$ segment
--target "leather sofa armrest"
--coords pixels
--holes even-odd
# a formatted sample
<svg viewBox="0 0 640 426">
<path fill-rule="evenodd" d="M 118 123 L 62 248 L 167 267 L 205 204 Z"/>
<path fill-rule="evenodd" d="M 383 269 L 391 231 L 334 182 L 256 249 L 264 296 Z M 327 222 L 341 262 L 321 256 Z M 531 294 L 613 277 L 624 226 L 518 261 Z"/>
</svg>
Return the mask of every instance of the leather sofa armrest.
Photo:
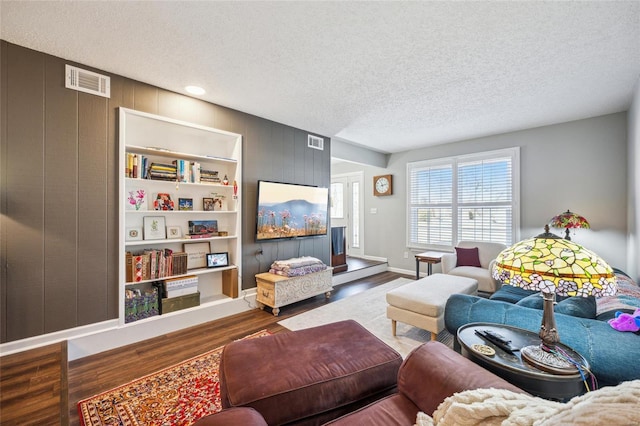
<svg viewBox="0 0 640 426">
<path fill-rule="evenodd" d="M 217 413 L 206 416 L 200 419 L 194 423 L 194 426 L 228 426 L 232 425 L 253 426 L 268 426 L 268 425 L 260 413 L 254 409 L 249 407 L 235 407 L 224 409 Z"/>
<path fill-rule="evenodd" d="M 524 391 L 472 362 L 439 342 L 433 341 L 424 344 L 413 350 L 407 357 L 401 367 L 398 376 L 398 391 L 412 401 L 422 411 L 431 415 L 445 398 L 463 390 L 492 387 L 512 390 L 516 392 L 525 393 Z"/>
<path fill-rule="evenodd" d="M 447 253 L 442 255 L 441 261 L 441 265 L 442 273 L 446 274 L 450 272 L 452 269 L 456 267 L 457 263 L 457 255 L 454 253 Z"/>
</svg>

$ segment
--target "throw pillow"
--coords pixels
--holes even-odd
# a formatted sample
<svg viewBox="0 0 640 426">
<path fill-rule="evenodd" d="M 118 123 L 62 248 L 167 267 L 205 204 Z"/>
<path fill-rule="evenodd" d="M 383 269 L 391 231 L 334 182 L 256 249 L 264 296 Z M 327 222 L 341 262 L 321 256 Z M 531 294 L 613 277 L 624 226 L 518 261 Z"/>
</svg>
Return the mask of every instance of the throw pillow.
<svg viewBox="0 0 640 426">
<path fill-rule="evenodd" d="M 490 296 L 490 300 L 497 300 L 515 304 L 522 299 L 530 295 L 540 293 L 534 290 L 527 290 L 517 287 L 510 285 L 503 285 L 500 289 Z"/>
<path fill-rule="evenodd" d="M 478 247 L 471 248 L 467 248 L 455 247 L 457 258 L 457 262 L 456 266 L 468 266 L 481 267 L 479 258 Z"/>
<path fill-rule="evenodd" d="M 542 297 L 540 293 L 536 291 L 536 293 L 523 298 L 516 303 L 517 306 L 521 306 L 534 309 L 538 309 L 542 310 L 544 302 Z"/>
<path fill-rule="evenodd" d="M 592 296 L 588 297 L 568 297 L 557 303 L 554 310 L 556 313 L 591 319 L 595 319 L 596 315 L 596 302 L 595 297 Z"/>
<path fill-rule="evenodd" d="M 596 317 L 596 302 L 594 297 L 557 297 L 557 302 L 554 308 L 554 312 L 557 313 L 572 316 L 593 319 Z M 526 297 L 517 302 L 516 305 L 535 309 L 543 309 L 544 301 L 539 292 Z"/>
</svg>

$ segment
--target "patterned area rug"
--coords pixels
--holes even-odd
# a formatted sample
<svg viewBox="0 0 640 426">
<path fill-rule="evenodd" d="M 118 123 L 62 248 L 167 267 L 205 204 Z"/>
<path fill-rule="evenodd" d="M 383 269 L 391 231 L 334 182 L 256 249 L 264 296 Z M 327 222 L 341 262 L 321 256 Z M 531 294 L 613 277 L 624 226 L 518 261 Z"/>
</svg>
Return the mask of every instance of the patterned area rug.
<svg viewBox="0 0 640 426">
<path fill-rule="evenodd" d="M 221 410 L 218 369 L 223 346 L 175 365 L 143 377 L 126 384 L 83 400 L 78 403 L 80 422 L 85 426 L 121 425 L 125 426 L 136 425 L 180 425 L 185 426 L 190 425 L 200 418 Z M 264 330 L 244 338 L 252 338 L 270 335 L 268 331 Z"/>
<path fill-rule="evenodd" d="M 391 322 L 386 316 L 386 293 L 395 288 L 414 281 L 406 278 L 400 278 L 390 282 L 303 313 L 280 321 L 279 324 L 290 330 L 298 330 L 343 320 L 352 319 L 357 321 L 368 330 L 397 351 L 404 357 L 413 349 L 423 343 L 430 341 L 432 333 L 398 321 L 396 337 L 392 335 Z M 437 340 L 453 348 L 453 336 L 444 329 L 438 336 Z"/>
</svg>

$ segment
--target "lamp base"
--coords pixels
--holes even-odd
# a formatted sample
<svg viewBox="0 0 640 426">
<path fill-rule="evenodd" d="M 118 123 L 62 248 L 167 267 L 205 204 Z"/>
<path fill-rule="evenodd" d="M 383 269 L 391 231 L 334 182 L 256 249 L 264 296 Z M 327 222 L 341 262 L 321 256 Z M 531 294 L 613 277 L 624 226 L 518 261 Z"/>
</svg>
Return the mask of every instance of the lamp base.
<svg viewBox="0 0 640 426">
<path fill-rule="evenodd" d="M 576 366 L 560 356 L 553 353 L 549 352 L 539 345 L 532 345 L 521 348 L 520 351 L 523 359 L 538 369 L 555 374 L 568 375 L 579 373 Z"/>
</svg>

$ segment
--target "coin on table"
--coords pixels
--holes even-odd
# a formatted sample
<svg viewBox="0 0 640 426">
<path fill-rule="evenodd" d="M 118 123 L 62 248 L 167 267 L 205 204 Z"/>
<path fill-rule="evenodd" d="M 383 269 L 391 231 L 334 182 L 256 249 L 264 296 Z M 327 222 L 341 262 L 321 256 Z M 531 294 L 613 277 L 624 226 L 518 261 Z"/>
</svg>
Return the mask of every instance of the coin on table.
<svg viewBox="0 0 640 426">
<path fill-rule="evenodd" d="M 489 356 L 493 356 L 496 353 L 494 349 L 486 345 L 480 344 L 475 344 L 471 346 L 471 349 L 483 355 Z"/>
</svg>

